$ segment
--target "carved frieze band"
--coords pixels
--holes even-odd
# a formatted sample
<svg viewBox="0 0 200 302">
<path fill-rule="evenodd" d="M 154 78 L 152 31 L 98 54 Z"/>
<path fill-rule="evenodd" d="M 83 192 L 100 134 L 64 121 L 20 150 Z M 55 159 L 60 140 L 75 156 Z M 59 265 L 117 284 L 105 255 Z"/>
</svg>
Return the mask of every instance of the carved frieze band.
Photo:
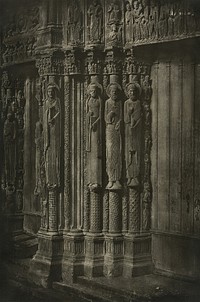
<svg viewBox="0 0 200 302">
<path fill-rule="evenodd" d="M 49 1 L 49 3 L 36 1 L 32 8 L 20 8 L 18 13 L 6 16 L 5 23 L 3 30 L 3 60 L 4 64 L 11 64 L 34 58 L 36 49 L 43 47 L 61 47 L 63 42 L 66 47 L 85 47 L 85 49 L 93 47 L 106 47 L 107 50 L 111 47 L 128 47 L 136 45 L 175 40 L 200 35 L 200 8 L 197 1 L 183 0 L 178 1 L 152 0 L 109 0 L 105 1 L 101 0 L 66 0 L 62 2 L 63 14 L 61 7 L 57 5 L 56 1 Z M 61 24 L 63 24 L 63 35 L 62 32 Z"/>
</svg>

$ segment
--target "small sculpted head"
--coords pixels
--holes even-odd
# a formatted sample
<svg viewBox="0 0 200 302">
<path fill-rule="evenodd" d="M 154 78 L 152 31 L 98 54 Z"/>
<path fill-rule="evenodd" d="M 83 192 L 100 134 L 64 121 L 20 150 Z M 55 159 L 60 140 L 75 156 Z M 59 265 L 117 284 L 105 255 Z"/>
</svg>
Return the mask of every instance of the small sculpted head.
<svg viewBox="0 0 200 302">
<path fill-rule="evenodd" d="M 138 100 L 140 93 L 140 88 L 139 84 L 135 83 L 130 83 L 132 84 L 128 84 L 127 89 L 127 96 L 128 96 L 130 100 L 134 101 Z"/>
<path fill-rule="evenodd" d="M 49 86 L 47 89 L 47 95 L 50 100 L 54 99 L 55 95 L 55 90 L 53 86 Z"/>
<path fill-rule="evenodd" d="M 89 89 L 89 95 L 94 98 L 97 96 L 97 87 L 95 85 L 91 85 Z"/>
<path fill-rule="evenodd" d="M 112 85 L 110 88 L 110 96 L 112 100 L 117 100 L 118 96 L 118 89 L 117 85 Z"/>
</svg>

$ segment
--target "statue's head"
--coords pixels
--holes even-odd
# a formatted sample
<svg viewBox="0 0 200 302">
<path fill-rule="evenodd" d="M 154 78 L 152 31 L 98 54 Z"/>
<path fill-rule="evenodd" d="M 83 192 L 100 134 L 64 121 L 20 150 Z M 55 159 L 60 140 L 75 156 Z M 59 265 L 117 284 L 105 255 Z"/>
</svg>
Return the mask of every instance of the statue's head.
<svg viewBox="0 0 200 302">
<path fill-rule="evenodd" d="M 47 88 L 47 94 L 48 98 L 53 99 L 55 95 L 55 93 L 54 88 L 50 86 L 50 87 Z"/>
<path fill-rule="evenodd" d="M 113 100 L 117 100 L 119 93 L 121 90 L 121 86 L 116 82 L 117 83 L 112 83 L 108 85 L 107 90 L 107 95 Z"/>
<path fill-rule="evenodd" d="M 51 100 L 55 98 L 56 94 L 56 90 L 57 91 L 59 90 L 58 86 L 54 83 L 49 83 L 47 87 L 47 98 Z"/>
<path fill-rule="evenodd" d="M 95 83 L 91 83 L 88 87 L 88 95 L 94 98 L 97 97 L 98 94 L 102 93 L 102 89 L 103 90 L 101 85 L 97 82 L 93 82 Z"/>
<path fill-rule="evenodd" d="M 7 119 L 10 121 L 14 120 L 13 119 L 13 114 L 12 113 L 8 113 L 7 115 Z"/>
<path fill-rule="evenodd" d="M 13 97 L 13 99 L 10 105 L 11 109 L 11 110 L 14 114 L 17 110 L 17 104 L 15 99 Z"/>
<path fill-rule="evenodd" d="M 92 84 L 91 86 L 90 84 L 89 92 L 90 96 L 95 98 L 97 94 L 97 89 L 96 85 Z"/>
<path fill-rule="evenodd" d="M 134 1 L 133 4 L 134 9 L 138 9 L 139 7 L 139 2 L 138 1 Z"/>
<path fill-rule="evenodd" d="M 126 9 L 127 11 L 131 11 L 131 7 L 130 2 L 126 2 Z"/>
<path fill-rule="evenodd" d="M 19 99 L 23 98 L 23 94 L 22 90 L 19 90 L 17 94 L 17 98 Z"/>
<path fill-rule="evenodd" d="M 139 84 L 137 83 L 129 83 L 126 87 L 127 95 L 129 98 L 129 99 L 133 100 L 137 100 L 139 97 L 141 93 L 141 89 Z"/>
</svg>

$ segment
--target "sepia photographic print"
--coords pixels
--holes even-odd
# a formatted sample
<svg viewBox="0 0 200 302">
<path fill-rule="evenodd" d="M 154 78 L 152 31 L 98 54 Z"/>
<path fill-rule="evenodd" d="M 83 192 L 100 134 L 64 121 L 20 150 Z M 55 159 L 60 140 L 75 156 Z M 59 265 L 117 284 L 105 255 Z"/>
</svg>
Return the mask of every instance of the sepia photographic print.
<svg viewBox="0 0 200 302">
<path fill-rule="evenodd" d="M 200 302 L 200 0 L 0 0 L 0 234 L 0 302 Z"/>
</svg>

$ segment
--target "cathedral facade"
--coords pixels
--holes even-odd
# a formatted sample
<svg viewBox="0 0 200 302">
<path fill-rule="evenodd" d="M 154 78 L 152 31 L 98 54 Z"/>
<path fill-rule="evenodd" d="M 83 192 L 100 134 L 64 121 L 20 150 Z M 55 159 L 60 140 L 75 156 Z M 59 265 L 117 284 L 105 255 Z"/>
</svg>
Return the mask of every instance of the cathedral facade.
<svg viewBox="0 0 200 302">
<path fill-rule="evenodd" d="M 200 25 L 200 6 L 197 0 L 158 1 L 150 0 L 86 0 L 12 1 L 2 1 L 3 10 L 1 24 L 1 101 L 0 134 L 1 210 L 5 232 L 14 237 L 24 233 L 36 236 L 39 245 L 30 263 L 30 276 L 36 282 L 46 287 L 56 280 L 72 284 L 79 276 L 94 277 L 119 277 L 130 278 L 155 272 L 195 280 L 200 280 L 200 185 L 200 154 L 200 57 L 199 53 Z"/>
</svg>

